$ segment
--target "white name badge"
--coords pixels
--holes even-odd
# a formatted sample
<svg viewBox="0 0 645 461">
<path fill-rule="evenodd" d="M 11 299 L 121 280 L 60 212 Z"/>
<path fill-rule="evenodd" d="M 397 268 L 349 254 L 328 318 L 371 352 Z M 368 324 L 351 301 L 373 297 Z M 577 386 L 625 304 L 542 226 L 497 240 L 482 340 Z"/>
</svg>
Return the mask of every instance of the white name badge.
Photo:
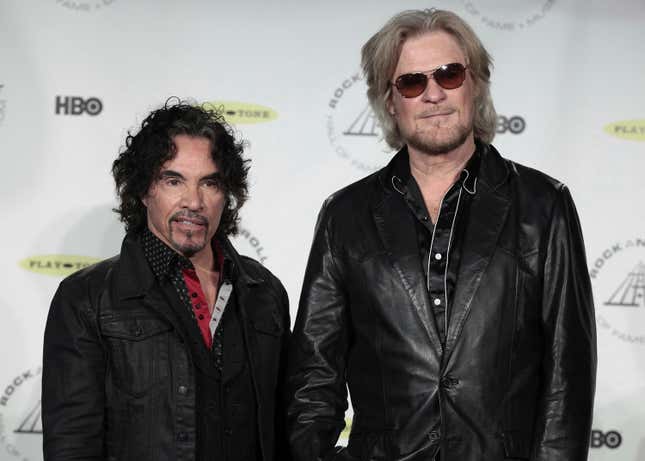
<svg viewBox="0 0 645 461">
<path fill-rule="evenodd" d="M 218 293 L 216 302 L 214 306 L 209 324 L 210 331 L 212 336 L 213 336 L 223 315 L 225 309 L 228 302 L 233 289 L 233 285 L 229 282 L 224 282 L 221 286 Z"/>
</svg>

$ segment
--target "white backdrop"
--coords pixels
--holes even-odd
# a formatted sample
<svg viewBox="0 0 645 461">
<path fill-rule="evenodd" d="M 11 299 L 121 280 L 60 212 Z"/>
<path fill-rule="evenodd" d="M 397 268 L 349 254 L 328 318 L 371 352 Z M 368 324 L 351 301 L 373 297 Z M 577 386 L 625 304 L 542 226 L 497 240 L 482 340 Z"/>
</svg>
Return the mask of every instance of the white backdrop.
<svg viewBox="0 0 645 461">
<path fill-rule="evenodd" d="M 359 72 L 359 47 L 391 16 L 402 9 L 436 7 L 454 10 L 472 24 L 495 60 L 492 91 L 501 120 L 495 144 L 504 155 L 567 182 L 576 201 L 584 230 L 598 317 L 599 369 L 591 460 L 644 460 L 645 452 L 645 216 L 641 208 L 645 162 L 645 58 L 645 1 L 637 0 L 435 0 L 435 4 L 416 1 L 284 1 L 52 0 L 0 0 L 0 150 L 4 167 L 0 182 L 3 260 L 0 296 L 0 460 L 40 460 L 40 370 L 43 330 L 50 299 L 63 276 L 85 264 L 117 253 L 124 232 L 111 209 L 115 205 L 113 181 L 108 171 L 130 127 L 135 129 L 148 112 L 173 95 L 224 104 L 238 132 L 250 142 L 252 198 L 243 211 L 243 232 L 235 241 L 239 250 L 260 260 L 284 281 L 290 296 L 294 316 L 317 211 L 326 195 L 386 163 L 390 157 L 366 108 L 365 86 Z"/>
</svg>

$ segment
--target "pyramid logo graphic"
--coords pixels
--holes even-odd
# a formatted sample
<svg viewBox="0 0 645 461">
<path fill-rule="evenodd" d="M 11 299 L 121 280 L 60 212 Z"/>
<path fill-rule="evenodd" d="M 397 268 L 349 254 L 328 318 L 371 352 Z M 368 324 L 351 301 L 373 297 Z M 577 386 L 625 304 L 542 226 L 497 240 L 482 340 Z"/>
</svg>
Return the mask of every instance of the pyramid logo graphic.
<svg viewBox="0 0 645 461">
<path fill-rule="evenodd" d="M 23 420 L 18 428 L 14 431 L 15 433 L 30 434 L 42 434 L 41 407 L 41 400 L 38 400 L 35 406 L 31 409 Z"/>
<path fill-rule="evenodd" d="M 368 104 L 361 112 L 358 116 L 352 123 L 347 130 L 343 132 L 344 135 L 355 136 L 378 136 L 380 131 L 378 121 L 372 109 Z"/>
<path fill-rule="evenodd" d="M 612 295 L 609 300 L 605 302 L 605 305 L 628 307 L 645 307 L 645 263 L 639 262 L 619 286 Z"/>
</svg>

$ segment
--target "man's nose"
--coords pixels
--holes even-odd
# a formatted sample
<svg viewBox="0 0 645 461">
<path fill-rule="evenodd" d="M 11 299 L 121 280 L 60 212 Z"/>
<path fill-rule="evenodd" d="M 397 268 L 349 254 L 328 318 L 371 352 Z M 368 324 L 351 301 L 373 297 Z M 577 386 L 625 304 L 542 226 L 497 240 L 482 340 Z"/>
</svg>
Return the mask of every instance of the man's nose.
<svg viewBox="0 0 645 461">
<path fill-rule="evenodd" d="M 440 102 L 446 98 L 446 93 L 444 89 L 431 77 L 429 77 L 427 85 L 422 95 L 423 100 L 426 101 L 435 103 Z"/>
<path fill-rule="evenodd" d="M 198 210 L 202 209 L 203 205 L 203 195 L 201 190 L 198 185 L 188 185 L 185 189 L 182 198 L 182 206 L 191 210 Z"/>
</svg>

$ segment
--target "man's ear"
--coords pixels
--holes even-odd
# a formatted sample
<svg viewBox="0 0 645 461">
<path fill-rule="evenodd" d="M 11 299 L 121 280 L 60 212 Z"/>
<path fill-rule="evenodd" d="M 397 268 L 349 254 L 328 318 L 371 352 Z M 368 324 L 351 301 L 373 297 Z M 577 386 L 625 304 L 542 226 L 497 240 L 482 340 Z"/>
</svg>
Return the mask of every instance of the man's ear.
<svg viewBox="0 0 645 461">
<path fill-rule="evenodd" d="M 147 209 L 148 205 L 148 195 L 146 192 L 146 194 L 140 197 L 140 199 L 143 204 Z"/>
<path fill-rule="evenodd" d="M 392 100 L 392 95 L 390 95 L 386 103 L 386 108 L 389 114 L 393 117 L 397 116 L 396 115 L 396 113 Z"/>
</svg>

